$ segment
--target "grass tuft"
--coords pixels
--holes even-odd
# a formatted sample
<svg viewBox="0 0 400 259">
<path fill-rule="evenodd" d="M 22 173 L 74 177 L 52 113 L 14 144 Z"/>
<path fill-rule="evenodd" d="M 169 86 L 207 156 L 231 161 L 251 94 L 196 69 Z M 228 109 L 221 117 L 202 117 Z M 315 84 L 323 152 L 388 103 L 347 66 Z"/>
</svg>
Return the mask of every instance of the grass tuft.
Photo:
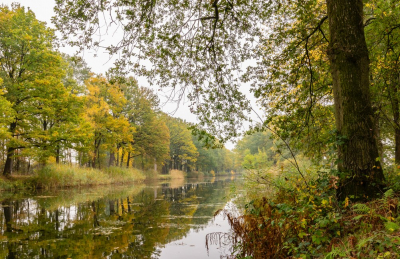
<svg viewBox="0 0 400 259">
<path fill-rule="evenodd" d="M 185 172 L 178 170 L 171 170 L 169 174 L 172 180 L 173 179 L 183 179 L 185 178 L 187 174 Z"/>
<path fill-rule="evenodd" d="M 144 180 L 145 176 L 138 170 L 131 168 L 110 167 L 103 170 L 70 166 L 66 165 L 48 165 L 37 171 L 35 176 L 31 180 L 33 185 L 37 188 L 43 188 L 47 189 L 52 188 L 65 187 L 102 185 L 116 183 L 125 183 Z"/>
</svg>

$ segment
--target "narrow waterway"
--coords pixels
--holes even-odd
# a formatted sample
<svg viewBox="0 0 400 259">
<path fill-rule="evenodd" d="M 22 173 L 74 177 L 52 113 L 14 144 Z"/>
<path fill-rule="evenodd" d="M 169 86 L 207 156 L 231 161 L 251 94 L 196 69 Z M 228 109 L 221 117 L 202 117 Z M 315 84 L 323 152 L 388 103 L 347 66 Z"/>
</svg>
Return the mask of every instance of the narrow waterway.
<svg viewBox="0 0 400 259">
<path fill-rule="evenodd" d="M 0 258 L 159 258 L 163 259 L 196 258 L 223 258 L 231 253 L 229 245 L 211 244 L 208 251 L 205 246 L 206 234 L 218 232 L 229 232 L 230 227 L 222 215 L 213 217 L 217 210 L 231 206 L 229 202 L 229 190 L 235 178 L 214 178 L 195 181 L 182 180 L 167 182 L 155 182 L 147 184 L 138 184 L 127 186 L 115 186 L 30 193 L 14 195 L 9 193 L 0 193 Z"/>
</svg>

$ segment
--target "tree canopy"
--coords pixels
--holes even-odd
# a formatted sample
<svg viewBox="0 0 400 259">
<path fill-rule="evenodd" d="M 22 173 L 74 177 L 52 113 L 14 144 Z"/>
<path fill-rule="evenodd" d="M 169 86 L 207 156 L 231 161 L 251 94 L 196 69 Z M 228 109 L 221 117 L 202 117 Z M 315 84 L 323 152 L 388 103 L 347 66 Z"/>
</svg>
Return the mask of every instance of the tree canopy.
<svg viewBox="0 0 400 259">
<path fill-rule="evenodd" d="M 193 144 L 189 124 L 165 115 L 160 110 L 158 97 L 153 90 L 139 86 L 135 78 L 111 71 L 105 76 L 94 74 L 82 58 L 63 54 L 58 51 L 54 31 L 37 19 L 32 11 L 14 3 L 11 7 L 0 6 L 0 140 L 2 144 L 0 164 L 4 175 L 9 175 L 14 171 L 30 171 L 32 165 L 44 165 L 50 161 L 58 163 L 75 163 L 80 165 L 100 168 L 110 166 L 138 167 L 145 170 L 161 168 L 172 159 L 176 162 L 176 166 L 167 169 L 177 168 L 190 171 L 202 166 L 196 160 L 201 143 L 197 147 Z M 203 170 L 214 170 L 208 167 Z"/>
<path fill-rule="evenodd" d="M 367 1 L 365 5 L 362 0 L 340 1 L 303 0 L 291 1 L 236 1 L 224 0 L 202 1 L 160 1 L 144 0 L 133 2 L 122 1 L 78 2 L 58 0 L 55 10 L 58 15 L 53 20 L 70 44 L 84 48 L 103 48 L 111 54 L 121 53 L 123 57 L 115 63 L 119 70 L 130 69 L 141 75 L 147 75 L 153 83 L 162 86 L 172 86 L 181 94 L 185 93 L 192 102 L 191 109 L 201 120 L 199 127 L 205 127 L 222 141 L 237 136 L 240 123 L 251 108 L 240 89 L 241 82 L 253 82 L 251 90 L 266 109 L 266 119 L 262 119 L 260 127 L 272 129 L 279 137 L 312 155 L 328 153 L 331 148 L 330 143 L 342 143 L 335 146 L 339 171 L 351 176 L 352 184 L 344 180 L 341 186 L 353 186 L 340 192 L 354 191 L 355 196 L 366 196 L 365 192 L 376 193 L 383 182 L 377 140 L 377 125 L 371 96 L 369 46 L 368 32 L 363 29 L 373 23 L 383 25 L 378 30 L 381 35 L 390 35 L 399 26 L 382 18 L 396 13 L 387 10 L 398 9 L 398 3 L 390 0 Z M 110 29 L 118 27 L 121 31 L 119 40 L 109 45 L 103 45 L 101 31 L 104 26 Z M 241 72 L 245 62 L 252 61 L 245 74 Z M 140 59 L 152 62 L 150 66 L 140 64 Z M 335 120 L 335 127 L 330 127 Z M 371 180 L 362 179 L 361 175 Z"/>
<path fill-rule="evenodd" d="M 63 69 L 64 63 L 62 58 L 54 49 L 54 42 L 55 38 L 53 30 L 46 27 L 44 23 L 37 20 L 33 12 L 17 5 L 13 5 L 12 9 L 2 6 L 0 10 L 0 65 L 0 75 L 3 81 L 1 88 L 4 99 L 11 105 L 10 112 L 11 117 L 8 121 L 7 159 L 4 168 L 4 174 L 11 174 L 12 158 L 16 149 L 24 149 L 28 152 L 30 147 L 39 147 L 41 151 L 37 155 L 39 159 L 48 157 L 55 142 L 60 141 L 61 130 L 60 125 L 55 126 L 57 122 L 56 116 L 60 109 L 67 109 L 71 101 L 69 92 L 61 82 L 65 74 Z M 76 116 L 72 113 L 63 112 L 65 116 Z"/>
</svg>

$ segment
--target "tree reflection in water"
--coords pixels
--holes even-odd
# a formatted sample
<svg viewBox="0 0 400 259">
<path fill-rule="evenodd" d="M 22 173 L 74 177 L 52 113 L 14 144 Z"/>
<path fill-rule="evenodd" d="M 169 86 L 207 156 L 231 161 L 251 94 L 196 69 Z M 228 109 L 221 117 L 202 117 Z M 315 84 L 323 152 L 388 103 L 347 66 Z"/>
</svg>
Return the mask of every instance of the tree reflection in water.
<svg viewBox="0 0 400 259">
<path fill-rule="evenodd" d="M 0 258 L 100 258 L 104 257 L 113 258 L 127 257 L 132 258 L 157 258 L 163 245 L 178 240 L 187 235 L 190 229 L 203 229 L 212 218 L 215 211 L 224 207 L 231 180 L 218 180 L 220 181 L 185 184 L 171 189 L 168 184 L 150 186 L 110 187 L 98 189 L 82 190 L 67 190 L 55 193 L 42 193 L 20 198 L 6 198 L 1 200 L 0 221 Z M 204 243 L 198 247 L 204 248 Z"/>
</svg>

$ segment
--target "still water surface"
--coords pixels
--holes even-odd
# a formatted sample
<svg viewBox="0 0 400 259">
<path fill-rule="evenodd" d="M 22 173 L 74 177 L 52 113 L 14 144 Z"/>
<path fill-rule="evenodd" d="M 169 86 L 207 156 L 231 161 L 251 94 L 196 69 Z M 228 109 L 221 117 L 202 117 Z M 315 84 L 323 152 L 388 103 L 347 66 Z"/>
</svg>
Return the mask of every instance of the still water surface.
<svg viewBox="0 0 400 259">
<path fill-rule="evenodd" d="M 209 252 L 205 247 L 205 239 L 207 234 L 215 232 L 229 232 L 230 227 L 222 215 L 213 217 L 216 210 L 232 206 L 228 197 L 233 178 L 213 179 L 187 182 L 183 180 L 170 182 L 156 182 L 148 184 L 138 184 L 127 186 L 111 186 L 99 188 L 79 189 L 71 189 L 54 192 L 43 192 L 15 195 L 0 192 L 0 258 L 159 258 L 163 259 L 196 258 L 223 258 L 230 253 L 229 248 L 211 244 Z"/>
</svg>

